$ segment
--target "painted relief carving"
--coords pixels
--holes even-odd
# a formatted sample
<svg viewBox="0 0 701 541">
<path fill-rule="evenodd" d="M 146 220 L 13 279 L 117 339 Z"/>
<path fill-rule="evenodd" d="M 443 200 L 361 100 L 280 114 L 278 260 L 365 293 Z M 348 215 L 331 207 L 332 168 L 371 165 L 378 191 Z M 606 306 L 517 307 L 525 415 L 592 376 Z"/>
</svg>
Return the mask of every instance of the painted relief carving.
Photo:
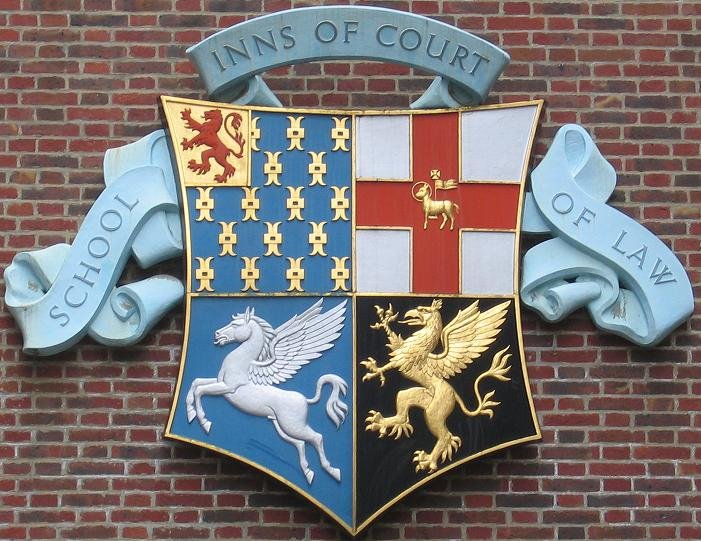
<svg viewBox="0 0 701 541">
<path fill-rule="evenodd" d="M 382 8 L 340 6 L 293 9 L 247 21 L 216 33 L 187 50 L 212 98 L 230 103 L 162 97 L 168 132 L 161 130 L 105 154 L 105 187 L 72 243 L 18 254 L 5 271 L 7 304 L 23 334 L 25 352 L 44 356 L 68 349 L 87 334 L 106 345 L 133 345 L 184 296 L 186 326 L 177 383 L 164 436 L 226 454 L 260 469 L 309 499 L 354 536 L 407 494 L 450 469 L 489 453 L 541 438 L 521 338 L 519 299 L 551 322 L 585 306 L 598 326 L 641 345 L 654 345 L 692 313 L 693 298 L 688 277 L 673 253 L 655 236 L 607 204 L 617 177 L 583 127 L 566 124 L 531 175 L 532 193 L 523 195 L 542 100 L 478 107 L 508 63 L 507 53 L 472 34 L 425 17 Z M 301 62 L 344 58 L 389 61 L 418 67 L 438 75 L 424 94 L 406 111 L 329 111 L 284 108 L 259 75 L 267 69 Z M 116 285 L 130 256 L 143 268 L 185 253 L 185 281 L 157 275 L 133 284 Z M 519 273 L 520 232 L 553 236 L 527 251 Z M 211 359 L 222 359 L 215 377 Z M 214 321 L 229 321 L 216 331 Z"/>
</svg>

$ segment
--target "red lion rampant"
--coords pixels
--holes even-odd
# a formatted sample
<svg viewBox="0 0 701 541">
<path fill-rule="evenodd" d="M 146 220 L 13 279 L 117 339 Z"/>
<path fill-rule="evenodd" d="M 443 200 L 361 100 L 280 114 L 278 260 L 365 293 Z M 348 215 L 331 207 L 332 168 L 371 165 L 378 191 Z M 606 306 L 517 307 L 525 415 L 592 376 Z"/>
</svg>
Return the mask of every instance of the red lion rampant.
<svg viewBox="0 0 701 541">
<path fill-rule="evenodd" d="M 223 172 L 213 177 L 216 182 L 222 183 L 235 174 L 236 168 L 226 159 L 231 154 L 239 159 L 243 158 L 243 152 L 245 145 L 245 139 L 239 130 L 242 120 L 242 116 L 235 112 L 231 112 L 224 119 L 219 109 L 206 110 L 203 115 L 205 122 L 199 122 L 193 119 L 189 108 L 181 111 L 181 117 L 185 122 L 185 126 L 190 130 L 198 132 L 195 136 L 190 139 L 184 138 L 181 144 L 183 149 L 187 150 L 200 146 L 210 147 L 201 152 L 199 164 L 194 158 L 188 162 L 188 169 L 200 175 L 206 174 L 211 168 L 210 162 L 212 158 L 223 168 Z M 222 141 L 218 133 L 223 124 L 226 133 L 239 145 L 238 153 L 226 146 Z M 233 130 L 233 134 L 229 129 L 229 124 Z"/>
</svg>

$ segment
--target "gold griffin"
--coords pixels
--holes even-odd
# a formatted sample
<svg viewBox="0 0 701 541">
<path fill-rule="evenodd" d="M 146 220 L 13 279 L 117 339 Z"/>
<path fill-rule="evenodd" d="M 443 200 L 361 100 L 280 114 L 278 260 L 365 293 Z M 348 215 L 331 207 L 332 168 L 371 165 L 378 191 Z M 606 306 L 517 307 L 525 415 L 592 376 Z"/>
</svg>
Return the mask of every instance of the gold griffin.
<svg viewBox="0 0 701 541">
<path fill-rule="evenodd" d="M 484 312 L 480 312 L 477 301 L 458 313 L 444 328 L 440 312 L 442 300 L 434 300 L 430 306 L 420 306 L 406 312 L 401 324 L 423 327 L 405 339 L 391 329 L 389 325 L 399 317 L 390 304 L 387 310 L 375 305 L 379 321 L 370 328 L 384 330 L 387 335 L 390 361 L 380 367 L 372 356 L 360 363 L 369 371 L 362 377 L 363 382 L 378 377 L 381 387 L 385 382 L 384 372 L 396 368 L 405 377 L 421 385 L 399 391 L 396 397 L 396 415 L 387 418 L 371 409 L 366 420 L 366 430 L 378 432 L 379 437 L 393 436 L 397 439 L 414 433 L 407 414 L 411 407 L 423 408 L 427 428 L 437 439 L 431 452 L 417 450 L 414 454 L 415 470 L 433 472 L 438 468 L 438 464 L 451 459 L 462 443 L 460 438 L 452 434 L 446 426 L 446 420 L 457 404 L 465 415 L 472 417 L 483 415 L 493 418 L 493 408 L 501 403 L 492 400 L 494 389 L 483 395 L 480 391 L 480 383 L 489 377 L 508 382 L 509 360 L 508 346 L 494 354 L 490 367 L 475 379 L 473 387 L 477 404 L 475 410 L 470 410 L 447 380 L 464 369 L 488 349 L 501 331 L 511 301 L 503 302 Z M 444 349 L 438 354 L 432 353 L 440 342 Z"/>
</svg>

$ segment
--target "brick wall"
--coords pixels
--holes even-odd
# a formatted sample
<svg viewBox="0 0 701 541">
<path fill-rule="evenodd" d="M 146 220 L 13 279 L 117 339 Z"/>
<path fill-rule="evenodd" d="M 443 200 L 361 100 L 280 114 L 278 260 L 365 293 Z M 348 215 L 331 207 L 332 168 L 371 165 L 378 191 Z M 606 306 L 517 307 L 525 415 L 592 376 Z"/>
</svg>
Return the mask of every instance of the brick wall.
<svg viewBox="0 0 701 541">
<path fill-rule="evenodd" d="M 701 418 L 701 318 L 696 316 L 653 350 L 644 350 L 597 331 L 582 312 L 553 327 L 525 312 L 525 347 L 544 441 L 501 453 L 452 471 L 395 507 L 363 536 L 369 539 L 460 538 L 611 539 L 700 538 Z M 44 360 L 21 354 L 21 337 L 3 305 L 0 341 L 0 539 L 135 538 L 344 538 L 330 520 L 279 484 L 249 468 L 206 451 L 161 439 L 176 376 L 183 321 L 179 308 L 138 347 L 112 351 L 86 340 L 70 351 Z M 161 126 L 157 99 L 162 93 L 202 99 L 205 95 L 183 50 L 218 29 L 260 14 L 291 7 L 285 0 L 0 0 L 0 259 L 4 267 L 16 252 L 71 240 L 89 206 L 102 189 L 101 163 L 104 150 L 127 143 Z M 432 16 L 481 35 L 506 49 L 514 59 L 491 96 L 492 103 L 545 97 L 546 103 L 535 152 L 541 156 L 561 123 L 580 122 L 590 130 L 620 175 L 612 203 L 650 228 L 675 250 L 699 292 L 701 215 L 699 97 L 701 74 L 701 3 L 696 1 L 479 1 L 418 0 L 381 2 L 385 6 Z M 275 70 L 266 79 L 284 103 L 302 106 L 404 107 L 423 90 L 430 78 L 400 66 L 331 63 Z M 181 275 L 180 262 L 161 265 L 158 271 Z"/>
</svg>

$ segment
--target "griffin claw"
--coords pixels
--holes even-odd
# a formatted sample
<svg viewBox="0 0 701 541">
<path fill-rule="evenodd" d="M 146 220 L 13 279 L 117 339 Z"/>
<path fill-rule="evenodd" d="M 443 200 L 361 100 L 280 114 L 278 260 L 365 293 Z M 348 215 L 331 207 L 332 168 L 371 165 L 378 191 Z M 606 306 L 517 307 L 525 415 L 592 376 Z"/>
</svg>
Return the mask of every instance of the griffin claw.
<svg viewBox="0 0 701 541">
<path fill-rule="evenodd" d="M 386 436 L 394 437 L 394 439 L 398 439 L 404 436 L 410 437 L 413 433 L 413 427 L 408 420 L 404 422 L 397 422 L 396 420 L 386 419 L 378 412 L 374 410 L 369 410 L 368 415 L 365 420 L 367 424 L 365 430 L 378 432 L 378 437 L 382 438 Z"/>
<path fill-rule="evenodd" d="M 462 442 L 460 438 L 456 436 L 452 436 L 449 445 L 445 447 L 441 454 L 441 462 L 445 462 L 447 459 L 452 461 L 453 454 L 460 446 Z"/>
<path fill-rule="evenodd" d="M 413 433 L 413 426 L 408 422 L 400 424 L 394 425 L 391 430 L 389 435 L 394 437 L 395 441 L 396 440 L 403 436 L 410 437 Z"/>
<path fill-rule="evenodd" d="M 370 328 L 379 330 L 384 328 L 389 334 L 390 330 L 388 325 L 393 322 L 398 318 L 398 314 L 394 312 L 391 304 L 389 304 L 388 308 L 384 309 L 378 305 L 374 306 L 378 318 L 378 322 L 371 325 L 370 324 Z"/>
<path fill-rule="evenodd" d="M 380 380 L 380 386 L 384 385 L 386 380 L 381 368 L 378 368 L 377 364 L 374 358 L 368 357 L 367 361 L 361 361 L 360 364 L 364 366 L 369 372 L 363 376 L 362 381 L 368 381 L 378 376 Z"/>
<path fill-rule="evenodd" d="M 382 438 L 386 435 L 387 431 L 387 427 L 382 425 L 381 423 L 384 419 L 380 413 L 374 410 L 368 410 L 368 417 L 364 420 L 367 424 L 365 431 L 377 431 L 380 438 Z"/>
<path fill-rule="evenodd" d="M 412 461 L 416 463 L 415 472 L 419 473 L 418 472 L 422 470 L 427 471 L 429 474 L 437 469 L 437 465 L 431 462 L 431 458 L 429 454 L 422 450 L 414 452 L 414 457 Z"/>
<path fill-rule="evenodd" d="M 368 417 L 366 417 L 365 422 L 368 423 L 375 423 L 379 421 L 382 417 L 380 413 L 374 410 L 369 410 L 368 413 Z"/>
</svg>

